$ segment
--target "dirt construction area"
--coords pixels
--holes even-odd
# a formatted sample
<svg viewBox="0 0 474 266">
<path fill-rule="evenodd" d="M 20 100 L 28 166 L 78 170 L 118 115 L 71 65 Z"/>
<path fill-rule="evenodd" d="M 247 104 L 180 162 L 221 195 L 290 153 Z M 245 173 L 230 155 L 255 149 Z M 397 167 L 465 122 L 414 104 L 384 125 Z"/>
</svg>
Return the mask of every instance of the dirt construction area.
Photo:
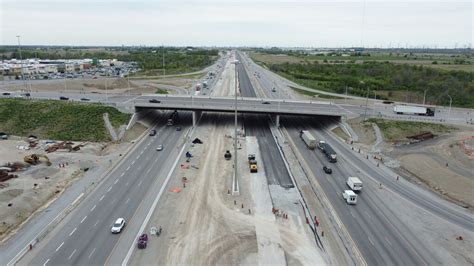
<svg viewBox="0 0 474 266">
<path fill-rule="evenodd" d="M 147 227 L 147 234 L 152 226 L 164 228 L 160 237 L 152 236 L 146 249 L 134 251 L 131 264 L 140 265 L 155 261 L 165 265 L 185 264 L 191 265 L 240 264 L 269 264 L 267 262 L 280 265 L 288 263 L 292 265 L 311 264 L 315 262 L 324 262 L 318 253 L 314 237 L 305 224 L 297 217 L 284 218 L 273 214 L 271 201 L 265 203 L 259 202 L 263 198 L 254 195 L 252 191 L 257 185 L 256 175 L 250 173 L 247 162 L 247 149 L 244 136 L 239 138 L 238 165 L 240 173 L 239 178 L 240 196 L 231 195 L 232 190 L 233 160 L 224 160 L 224 154 L 228 149 L 233 153 L 233 141 L 231 137 L 233 130 L 232 119 L 221 119 L 213 117 L 212 122 L 205 120 L 190 139 L 199 138 L 204 144 L 195 144 L 187 149 L 193 156 L 188 163 L 184 158 L 180 163 L 181 167 L 174 175 L 167 188 Z M 259 190 L 260 194 L 269 192 L 264 174 L 263 176 L 264 190 Z M 261 211 L 258 206 L 270 206 L 265 210 Z M 275 262 L 274 258 L 280 258 L 279 254 L 283 254 L 282 259 Z M 276 218 L 267 219 L 268 215 Z"/>
<path fill-rule="evenodd" d="M 25 150 L 26 142 L 19 138 L 15 140 L 0 140 L 0 166 L 17 162 L 25 167 L 10 173 L 18 176 L 0 183 L 0 242 L 4 241 L 35 213 L 44 209 L 54 200 L 58 198 L 73 182 L 87 175 L 102 176 L 109 167 L 119 159 L 119 153 L 123 153 L 130 144 L 118 144 L 88 143 L 78 151 L 57 151 L 50 153 L 44 153 L 44 144 L 40 143 L 36 148 Z M 38 154 L 47 155 L 52 164 L 48 166 L 44 158 L 40 158 L 40 163 L 36 165 L 30 165 L 24 162 L 24 157 L 32 154 Z"/>
<path fill-rule="evenodd" d="M 445 133 L 430 139 L 416 143 L 400 145 L 395 146 L 382 140 L 374 147 L 377 142 L 376 135 L 372 126 L 367 122 L 361 123 L 360 118 L 348 120 L 348 124 L 354 129 L 359 138 L 359 142 L 355 146 L 365 150 L 376 152 L 374 155 L 380 155 L 385 158 L 384 162 L 410 181 L 420 184 L 438 193 L 445 198 L 467 208 L 474 209 L 474 176 L 473 172 L 474 166 L 474 129 L 470 127 L 461 127 L 450 133 Z"/>
</svg>

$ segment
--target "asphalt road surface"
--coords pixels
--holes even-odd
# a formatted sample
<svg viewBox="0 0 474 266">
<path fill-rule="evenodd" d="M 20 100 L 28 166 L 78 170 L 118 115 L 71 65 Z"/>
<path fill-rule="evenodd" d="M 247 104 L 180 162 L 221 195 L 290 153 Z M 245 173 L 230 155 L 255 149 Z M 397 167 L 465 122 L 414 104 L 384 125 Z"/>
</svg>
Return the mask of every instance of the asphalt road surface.
<svg viewBox="0 0 474 266">
<path fill-rule="evenodd" d="M 254 115 L 244 114 L 244 123 L 246 135 L 252 136 L 256 136 L 258 141 L 268 184 L 275 184 L 287 188 L 294 187 L 288 172 L 282 159 L 272 134 L 269 127 L 269 117 L 266 115 Z M 238 64 L 237 67 L 240 92 L 243 97 L 257 97 L 254 89 L 242 64 Z"/>
<path fill-rule="evenodd" d="M 176 149 L 175 145 L 185 132 L 186 126 L 178 135 L 174 126 L 164 126 L 166 118 L 165 116 L 157 126 L 157 135 L 146 137 L 128 156 L 127 160 L 113 171 L 99 187 L 88 196 L 87 200 L 82 202 L 69 216 L 67 222 L 61 228 L 36 254 L 32 260 L 33 264 L 60 265 L 80 265 L 103 264 L 107 262 L 109 256 L 121 235 L 110 233 L 111 226 L 116 218 L 123 217 L 128 223 L 133 219 L 139 219 L 133 215 L 142 202 L 145 195 L 154 182 L 163 182 L 164 171 L 162 167 L 168 159 L 174 159 L 170 154 Z M 163 151 L 157 151 L 156 147 L 160 144 L 164 145 Z M 189 125 L 190 115 L 183 119 Z M 126 225 L 124 231 L 128 230 Z"/>
</svg>

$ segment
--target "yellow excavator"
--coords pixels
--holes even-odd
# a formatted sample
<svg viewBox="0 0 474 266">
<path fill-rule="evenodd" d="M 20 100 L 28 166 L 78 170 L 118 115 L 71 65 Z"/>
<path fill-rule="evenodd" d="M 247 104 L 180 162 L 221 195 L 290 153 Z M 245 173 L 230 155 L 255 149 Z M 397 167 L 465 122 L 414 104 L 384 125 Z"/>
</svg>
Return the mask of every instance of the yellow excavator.
<svg viewBox="0 0 474 266">
<path fill-rule="evenodd" d="M 36 165 L 40 163 L 41 163 L 40 158 L 42 158 L 46 161 L 46 165 L 49 166 L 52 164 L 50 160 L 46 155 L 36 154 L 32 154 L 24 157 L 24 161 L 32 165 Z"/>
</svg>

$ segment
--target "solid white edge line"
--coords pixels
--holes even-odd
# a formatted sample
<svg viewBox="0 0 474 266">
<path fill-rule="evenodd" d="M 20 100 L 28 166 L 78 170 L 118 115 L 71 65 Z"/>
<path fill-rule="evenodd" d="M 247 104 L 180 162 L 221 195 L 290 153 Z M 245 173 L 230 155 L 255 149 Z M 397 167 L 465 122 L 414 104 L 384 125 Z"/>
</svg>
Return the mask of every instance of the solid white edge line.
<svg viewBox="0 0 474 266">
<path fill-rule="evenodd" d="M 48 258 L 43 265 L 43 266 L 47 266 L 45 265 L 51 260 Z"/>
<path fill-rule="evenodd" d="M 152 214 L 154 211 L 158 202 L 168 183 L 186 147 L 184 144 L 168 174 L 163 184 L 148 213 L 134 239 L 137 239 L 144 230 L 150 219 Z M 128 251 L 126 256 L 122 262 L 122 266 L 126 266 L 130 258 L 135 247 L 135 242 L 134 240 Z"/>
</svg>

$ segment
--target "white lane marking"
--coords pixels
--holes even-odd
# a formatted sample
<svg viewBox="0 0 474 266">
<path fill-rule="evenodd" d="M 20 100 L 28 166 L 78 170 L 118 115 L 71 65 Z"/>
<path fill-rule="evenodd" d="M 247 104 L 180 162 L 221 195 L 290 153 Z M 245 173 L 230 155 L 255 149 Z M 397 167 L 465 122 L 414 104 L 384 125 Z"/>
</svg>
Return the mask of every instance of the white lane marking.
<svg viewBox="0 0 474 266">
<path fill-rule="evenodd" d="M 129 184 L 129 180 L 125 185 L 127 186 Z"/>
<path fill-rule="evenodd" d="M 392 246 L 392 244 L 386 236 L 385 239 L 390 246 Z"/>
<path fill-rule="evenodd" d="M 147 170 L 146 175 L 150 172 L 151 168 Z"/>
<path fill-rule="evenodd" d="M 95 224 L 94 223 L 94 227 L 98 224 L 100 220 L 97 220 Z"/>
<path fill-rule="evenodd" d="M 374 246 L 375 246 L 374 243 L 370 237 L 369 235 L 368 239 L 370 243 Z"/>
<path fill-rule="evenodd" d="M 114 182 L 114 184 L 118 184 L 117 183 L 119 180 L 120 179 L 116 179 Z"/>
<path fill-rule="evenodd" d="M 125 203 L 126 204 L 130 201 L 130 197 L 129 199 L 128 197 Z"/>
<path fill-rule="evenodd" d="M 136 161 L 135 159 L 133 162 L 132 160 L 132 166 Z"/>
<path fill-rule="evenodd" d="M 70 260 L 77 250 L 75 249 L 70 255 L 68 258 L 68 260 Z"/>
<path fill-rule="evenodd" d="M 366 215 L 370 220 L 371 218 L 370 214 L 366 211 L 365 210 Z"/>
<path fill-rule="evenodd" d="M 43 266 L 47 266 L 45 265 L 51 260 L 48 258 L 43 265 Z"/>
<path fill-rule="evenodd" d="M 86 218 L 88 217 L 86 215 L 81 221 L 80 223 L 83 223 Z"/>
<path fill-rule="evenodd" d="M 112 186 L 108 188 L 107 192 L 110 192 L 112 188 Z"/>
<path fill-rule="evenodd" d="M 142 183 L 142 179 L 138 184 L 139 187 Z"/>
<path fill-rule="evenodd" d="M 101 195 L 103 196 L 98 200 L 101 201 L 104 199 L 105 195 Z"/>
<path fill-rule="evenodd" d="M 72 236 L 73 233 L 74 235 L 74 233 L 77 229 L 77 227 L 75 228 L 70 232 L 69 236 Z"/>
<path fill-rule="evenodd" d="M 143 149 L 140 154 L 141 156 L 144 152 L 144 151 Z"/>
<path fill-rule="evenodd" d="M 352 211 L 351 209 L 350 213 L 353 218 L 355 218 L 355 216 L 353 212 Z"/>
<path fill-rule="evenodd" d="M 91 257 L 95 251 L 96 249 L 95 247 L 89 255 L 88 258 L 92 258 Z"/>
<path fill-rule="evenodd" d="M 94 205 L 90 210 L 91 213 L 96 207 L 96 205 Z"/>
<path fill-rule="evenodd" d="M 129 165 L 126 169 L 127 172 L 130 168 L 130 167 Z"/>
<path fill-rule="evenodd" d="M 63 242 L 57 247 L 56 252 L 64 245 L 64 242 Z"/>
<path fill-rule="evenodd" d="M 136 157 L 136 159 L 137 161 L 140 157 L 140 155 Z"/>
<path fill-rule="evenodd" d="M 122 177 L 123 177 L 125 173 L 124 172 L 119 176 Z"/>
</svg>

